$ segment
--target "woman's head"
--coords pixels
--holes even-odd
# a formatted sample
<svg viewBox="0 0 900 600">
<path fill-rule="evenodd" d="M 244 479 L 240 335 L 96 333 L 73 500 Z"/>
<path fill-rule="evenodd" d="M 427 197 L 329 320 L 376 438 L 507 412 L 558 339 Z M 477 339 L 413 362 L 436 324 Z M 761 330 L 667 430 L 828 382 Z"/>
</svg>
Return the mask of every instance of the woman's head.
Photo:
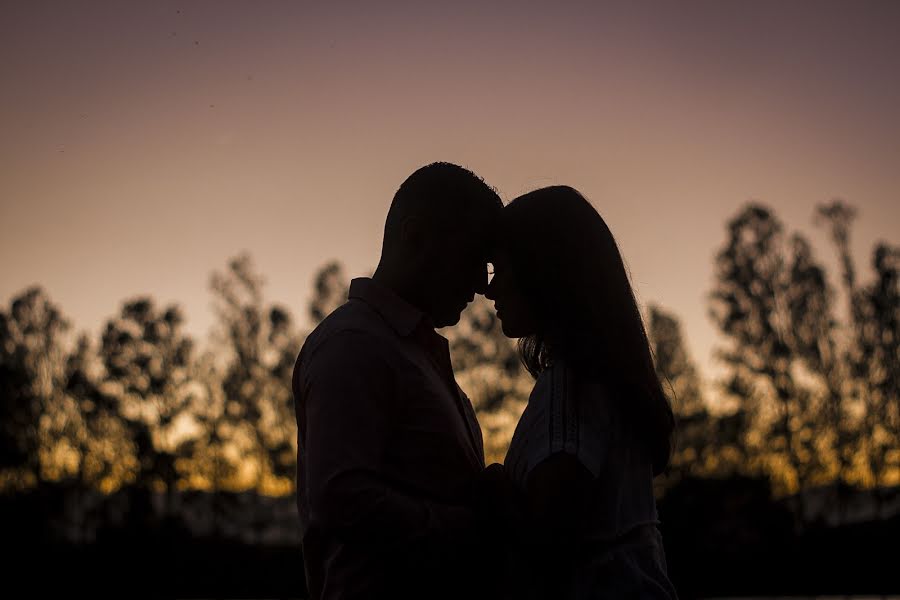
<svg viewBox="0 0 900 600">
<path fill-rule="evenodd" d="M 519 339 L 523 362 L 535 377 L 556 359 L 565 359 L 578 370 L 607 382 L 622 402 L 622 412 L 638 431 L 645 431 L 653 453 L 654 465 L 660 471 L 668 461 L 673 421 L 671 408 L 656 375 L 647 337 L 636 301 L 615 239 L 601 216 L 579 192 L 568 186 L 555 186 L 537 190 L 516 198 L 503 209 L 497 247 L 493 261 L 494 275 L 486 295 L 494 300 L 505 334 Z"/>
</svg>

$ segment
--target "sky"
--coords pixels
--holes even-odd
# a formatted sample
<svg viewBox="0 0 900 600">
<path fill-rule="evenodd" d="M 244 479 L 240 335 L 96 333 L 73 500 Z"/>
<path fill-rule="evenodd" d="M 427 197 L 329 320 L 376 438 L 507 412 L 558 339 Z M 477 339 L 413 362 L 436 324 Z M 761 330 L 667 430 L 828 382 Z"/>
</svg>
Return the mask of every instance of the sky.
<svg viewBox="0 0 900 600">
<path fill-rule="evenodd" d="M 900 1 L 604 2 L 231 2 L 42 2 L 0 2 L 0 301 L 4 306 L 28 285 L 40 284 L 79 330 L 97 332 L 126 299 L 142 294 L 183 305 L 188 332 L 204 340 L 214 323 L 208 276 L 245 250 L 267 280 L 265 295 L 304 317 L 315 268 L 336 258 L 351 277 L 370 273 L 378 261 L 384 218 L 395 189 L 415 168 L 440 159 L 468 166 L 498 190 L 505 201 L 546 184 L 571 184 L 591 200 L 616 236 L 641 304 L 658 303 L 681 318 L 690 350 L 706 375 L 714 371 L 713 350 L 721 341 L 707 315 L 714 255 L 725 240 L 725 223 L 750 199 L 770 205 L 788 227 L 809 235 L 820 258 L 833 266 L 832 250 L 812 219 L 816 205 L 840 196 L 858 208 L 852 248 L 865 281 L 872 247 L 877 240 L 900 240 Z"/>
</svg>

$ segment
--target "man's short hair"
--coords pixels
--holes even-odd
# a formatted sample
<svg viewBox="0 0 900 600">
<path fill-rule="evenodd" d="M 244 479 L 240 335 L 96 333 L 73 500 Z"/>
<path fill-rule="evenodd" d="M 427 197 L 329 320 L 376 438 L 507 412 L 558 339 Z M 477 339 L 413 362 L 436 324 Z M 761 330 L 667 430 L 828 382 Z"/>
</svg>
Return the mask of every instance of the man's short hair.
<svg viewBox="0 0 900 600">
<path fill-rule="evenodd" d="M 436 229 L 452 230 L 462 228 L 473 220 L 492 220 L 497 218 L 503 205 L 495 189 L 487 185 L 484 180 L 469 170 L 455 164 L 444 162 L 435 162 L 418 169 L 403 182 L 395 194 L 385 223 L 385 244 L 399 239 L 401 225 L 404 218 L 413 215 L 421 218 Z"/>
</svg>

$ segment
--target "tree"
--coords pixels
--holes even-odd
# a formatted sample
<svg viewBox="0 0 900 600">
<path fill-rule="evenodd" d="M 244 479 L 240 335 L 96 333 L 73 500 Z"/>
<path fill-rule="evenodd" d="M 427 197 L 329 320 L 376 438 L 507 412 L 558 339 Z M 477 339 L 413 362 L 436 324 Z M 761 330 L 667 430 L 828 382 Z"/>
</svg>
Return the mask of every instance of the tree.
<svg viewBox="0 0 900 600">
<path fill-rule="evenodd" d="M 244 254 L 230 261 L 225 273 L 214 273 L 211 280 L 220 326 L 218 340 L 227 357 L 223 380 L 226 424 L 233 442 L 243 456 L 251 458 L 252 472 L 246 472 L 258 490 L 271 489 L 283 492 L 291 491 L 296 462 L 296 430 L 291 387 L 291 373 L 302 339 L 287 308 L 265 304 L 262 295 L 263 279 L 255 272 L 249 255 Z"/>
<path fill-rule="evenodd" d="M 680 323 L 675 315 L 666 311 L 657 305 L 650 305 L 650 337 L 652 341 L 655 362 L 658 376 L 667 384 L 674 398 L 673 404 L 677 415 L 690 415 L 707 412 L 707 408 L 703 395 L 700 376 L 693 361 L 688 354 L 683 338 Z"/>
<path fill-rule="evenodd" d="M 196 397 L 193 409 L 193 417 L 199 429 L 196 437 L 197 443 L 189 471 L 196 477 L 198 487 L 209 488 L 215 493 L 234 486 L 238 468 L 238 456 L 231 442 L 235 424 L 228 413 L 221 372 L 216 363 L 217 358 L 214 352 L 206 352 L 194 362 L 193 378 L 200 388 Z"/>
<path fill-rule="evenodd" d="M 129 478 L 129 460 L 123 460 L 130 452 L 127 433 L 118 413 L 118 398 L 101 384 L 105 374 L 96 349 L 87 334 L 80 334 L 74 349 L 66 359 L 65 382 L 65 395 L 74 405 L 75 409 L 71 418 L 78 455 L 76 478 L 81 486 L 86 489 L 94 488 L 107 492 L 112 491 Z"/>
<path fill-rule="evenodd" d="M 851 341 L 840 348 L 832 346 L 828 348 L 829 417 L 836 433 L 838 452 L 838 482 L 861 483 L 858 472 L 855 476 L 851 467 L 857 458 L 859 445 L 864 443 L 858 423 L 850 424 L 850 404 L 855 396 L 865 395 L 860 388 L 861 380 L 853 375 L 865 360 L 860 353 L 861 346 Z M 837 199 L 828 204 L 817 206 L 815 221 L 827 227 L 840 261 L 842 288 L 848 300 L 848 315 L 845 321 L 845 329 L 849 328 L 851 332 L 859 330 L 864 320 L 861 308 L 854 264 L 850 252 L 850 232 L 852 223 L 856 216 L 856 210 L 841 200 Z M 850 333 L 851 339 L 856 334 Z"/>
<path fill-rule="evenodd" d="M 872 265 L 876 275 L 875 280 L 858 293 L 855 300 L 860 317 L 856 338 L 858 360 L 854 365 L 856 374 L 861 382 L 865 420 L 864 438 L 867 467 L 875 484 L 886 484 L 892 480 L 896 483 L 900 470 L 900 283 L 900 248 L 880 242 L 873 252 Z"/>
<path fill-rule="evenodd" d="M 716 436 L 715 421 L 709 412 L 703 396 L 701 381 L 696 368 L 685 347 L 680 324 L 674 315 L 655 305 L 650 306 L 649 336 L 652 344 L 657 374 L 667 391 L 676 416 L 676 443 L 669 469 L 670 477 L 677 480 L 684 476 L 708 474 L 720 466 L 715 463 L 721 458 L 715 450 Z"/>
<path fill-rule="evenodd" d="M 241 424 L 235 421 L 236 415 L 229 413 L 223 385 L 223 374 L 217 363 L 217 356 L 213 351 L 206 351 L 193 364 L 192 379 L 198 387 L 193 404 L 192 414 L 197 427 L 192 455 L 183 459 L 185 471 L 191 474 L 190 487 L 208 490 L 211 495 L 212 527 L 215 534 L 220 534 L 224 518 L 233 495 L 227 494 L 239 487 L 238 475 L 241 456 L 238 446 L 235 442 L 235 433 Z"/>
<path fill-rule="evenodd" d="M 826 285 L 823 268 L 813 260 L 808 242 L 798 234 L 786 240 L 783 226 L 767 207 L 751 203 L 728 223 L 729 239 L 716 256 L 716 284 L 711 296 L 711 316 L 728 342 L 718 353 L 729 369 L 725 389 L 741 400 L 741 409 L 746 415 L 744 436 L 751 463 L 772 475 L 780 482 L 782 491 L 802 489 L 815 479 L 822 480 L 830 475 L 828 461 L 834 457 L 834 440 L 822 418 L 822 388 L 832 392 L 834 350 L 830 291 Z"/>
<path fill-rule="evenodd" d="M 42 451 L 52 446 L 53 427 L 59 426 L 59 395 L 64 369 L 64 335 L 70 326 L 57 307 L 40 287 L 30 287 L 14 298 L 8 312 L 0 312 L 0 472 L 6 470 L 9 483 L 18 488 L 34 485 L 43 478 Z"/>
<path fill-rule="evenodd" d="M 175 304 L 158 310 L 152 298 L 140 297 L 124 303 L 120 315 L 108 321 L 102 336 L 100 351 L 104 371 L 101 386 L 107 399 L 102 406 L 103 415 L 92 417 L 113 422 L 118 421 L 118 430 L 126 434 L 131 443 L 135 463 L 133 475 L 137 489 L 146 493 L 158 490 L 165 490 L 169 509 L 179 480 L 176 461 L 190 452 L 190 442 L 179 433 L 189 420 L 192 388 L 189 377 L 194 343 L 182 331 L 183 315 Z"/>
<path fill-rule="evenodd" d="M 729 225 L 729 240 L 717 256 L 717 284 L 712 296 L 712 316 L 730 344 L 720 353 L 729 368 L 727 387 L 750 410 L 746 438 L 754 443 L 758 463 L 785 476 L 787 489 L 803 488 L 812 483 L 834 482 L 840 490 L 848 484 L 885 485 L 900 472 L 898 393 L 898 348 L 900 313 L 898 282 L 899 249 L 882 242 L 873 251 L 874 282 L 860 287 L 850 251 L 850 231 L 857 211 L 839 199 L 817 207 L 817 222 L 826 226 L 839 257 L 841 286 L 849 302 L 845 319 L 835 317 L 834 294 L 823 267 L 815 259 L 808 240 L 796 233 L 786 241 L 783 228 L 768 208 L 750 204 Z"/>
<path fill-rule="evenodd" d="M 657 374 L 670 396 L 676 418 L 675 446 L 663 488 L 668 488 L 684 477 L 700 478 L 707 477 L 727 478 L 744 474 L 748 453 L 745 442 L 746 415 L 742 409 L 712 411 L 706 400 L 700 375 L 686 348 L 680 323 L 676 316 L 655 305 L 651 305 L 649 335 L 652 346 Z"/>
</svg>

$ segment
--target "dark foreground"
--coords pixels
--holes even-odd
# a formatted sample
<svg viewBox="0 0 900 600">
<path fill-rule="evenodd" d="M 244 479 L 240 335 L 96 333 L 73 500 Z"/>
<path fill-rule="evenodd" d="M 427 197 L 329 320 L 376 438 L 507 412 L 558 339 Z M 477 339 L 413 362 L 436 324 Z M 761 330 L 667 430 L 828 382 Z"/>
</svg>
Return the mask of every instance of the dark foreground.
<svg viewBox="0 0 900 600">
<path fill-rule="evenodd" d="M 784 503 L 772 502 L 764 488 L 751 480 L 727 482 L 695 482 L 672 489 L 659 504 L 670 574 L 682 598 L 848 595 L 852 596 L 900 595 L 897 543 L 900 538 L 900 516 L 834 526 L 823 523 L 801 525 Z M 50 539 L 39 523 L 28 523 L 36 504 L 21 496 L 2 500 L 5 556 L 2 567 L 7 591 L 12 587 L 31 597 L 53 595 L 101 597 L 218 598 L 301 598 L 305 596 L 301 551 L 296 543 L 265 543 L 193 533 L 175 518 L 151 526 L 105 528 L 90 544 Z"/>
</svg>

